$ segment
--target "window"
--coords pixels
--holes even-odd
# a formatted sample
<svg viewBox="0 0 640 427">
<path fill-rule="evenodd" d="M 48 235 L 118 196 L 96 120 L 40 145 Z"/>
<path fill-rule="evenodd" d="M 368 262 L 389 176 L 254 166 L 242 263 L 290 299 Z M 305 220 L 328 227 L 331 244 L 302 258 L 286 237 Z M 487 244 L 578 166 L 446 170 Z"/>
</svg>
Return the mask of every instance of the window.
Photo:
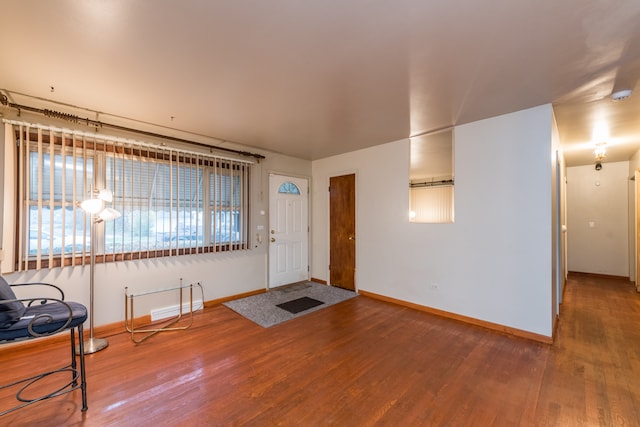
<svg viewBox="0 0 640 427">
<path fill-rule="evenodd" d="M 45 153 L 36 145 L 28 153 L 29 175 L 26 181 L 28 192 L 27 236 L 26 255 L 30 257 L 40 255 L 60 255 L 64 252 L 68 253 L 89 251 L 89 239 L 85 239 L 89 225 L 82 210 L 75 207 L 77 204 L 74 198 L 74 187 L 79 194 L 85 194 L 86 183 L 85 178 L 90 182 L 93 178 L 93 159 L 89 157 L 84 159 L 68 154 L 62 155 L 59 150 L 52 155 L 50 151 Z"/>
<path fill-rule="evenodd" d="M 290 182 L 286 182 L 282 184 L 281 184 L 278 190 L 278 193 L 283 194 L 289 194 L 300 195 L 300 191 L 299 189 L 294 183 Z"/>
<path fill-rule="evenodd" d="M 410 221 L 426 223 L 454 223 L 454 172 L 453 149 L 453 130 L 447 130 L 411 138 L 410 181 Z"/>
<path fill-rule="evenodd" d="M 96 260 L 100 262 L 244 249 L 248 248 L 248 212 L 250 163 L 242 160 L 229 159 L 124 140 L 99 139 L 87 134 L 70 134 L 63 131 L 16 125 L 18 148 L 18 198 L 23 201 L 19 204 L 18 269 L 25 270 L 87 263 L 90 250 L 90 216 L 79 207 L 79 203 L 88 197 L 89 187 L 111 189 L 114 201 L 109 205 L 122 214 L 117 220 L 96 224 Z"/>
</svg>

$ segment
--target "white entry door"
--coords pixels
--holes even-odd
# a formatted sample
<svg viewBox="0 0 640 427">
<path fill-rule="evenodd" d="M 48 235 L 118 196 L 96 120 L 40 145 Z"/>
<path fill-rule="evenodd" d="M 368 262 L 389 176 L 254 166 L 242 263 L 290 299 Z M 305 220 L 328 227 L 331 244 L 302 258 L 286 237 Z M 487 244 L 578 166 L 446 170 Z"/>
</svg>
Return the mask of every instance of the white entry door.
<svg viewBox="0 0 640 427">
<path fill-rule="evenodd" d="M 269 288 L 271 288 L 309 279 L 308 254 L 308 183 L 306 179 L 270 174 L 269 181 L 270 190 L 269 195 Z"/>
</svg>

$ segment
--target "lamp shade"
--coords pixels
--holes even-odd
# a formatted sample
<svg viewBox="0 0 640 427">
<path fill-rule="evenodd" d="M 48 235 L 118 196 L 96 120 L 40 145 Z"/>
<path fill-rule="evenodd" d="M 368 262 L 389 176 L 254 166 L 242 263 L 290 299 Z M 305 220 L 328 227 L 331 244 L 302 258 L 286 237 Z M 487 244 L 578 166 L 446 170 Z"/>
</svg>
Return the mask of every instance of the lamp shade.
<svg viewBox="0 0 640 427">
<path fill-rule="evenodd" d="M 93 199 L 88 199 L 83 201 L 80 205 L 83 210 L 90 213 L 95 214 L 96 214 L 102 210 L 104 202 L 100 199 L 96 199 L 92 198 Z"/>
<path fill-rule="evenodd" d="M 111 190 L 107 189 L 101 189 L 99 192 L 98 197 L 102 200 L 110 204 L 113 200 L 113 194 Z"/>
<path fill-rule="evenodd" d="M 120 212 L 112 208 L 108 208 L 103 209 L 98 215 L 101 220 L 104 221 L 108 221 L 113 220 L 121 216 Z"/>
</svg>

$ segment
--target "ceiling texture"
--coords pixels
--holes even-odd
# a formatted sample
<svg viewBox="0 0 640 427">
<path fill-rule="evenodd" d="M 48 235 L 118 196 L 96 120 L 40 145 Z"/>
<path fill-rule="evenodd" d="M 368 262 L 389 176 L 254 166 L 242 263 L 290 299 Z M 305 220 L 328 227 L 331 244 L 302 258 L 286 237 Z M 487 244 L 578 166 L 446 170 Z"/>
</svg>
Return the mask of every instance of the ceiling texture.
<svg viewBox="0 0 640 427">
<path fill-rule="evenodd" d="M 12 102 L 76 114 L 109 122 L 129 121 L 140 126 L 156 125 L 157 133 L 187 135 L 214 145 L 231 146 L 237 144 L 306 159 L 317 159 L 422 134 L 552 102 L 567 165 L 594 164 L 594 128 L 606 129 L 598 138 L 607 140 L 607 161 L 627 160 L 640 146 L 640 92 L 623 101 L 612 101 L 609 94 L 620 89 L 640 89 L 640 1 L 636 0 L 393 0 L 182 0 L 2 0 L 1 7 L 0 89 Z"/>
</svg>

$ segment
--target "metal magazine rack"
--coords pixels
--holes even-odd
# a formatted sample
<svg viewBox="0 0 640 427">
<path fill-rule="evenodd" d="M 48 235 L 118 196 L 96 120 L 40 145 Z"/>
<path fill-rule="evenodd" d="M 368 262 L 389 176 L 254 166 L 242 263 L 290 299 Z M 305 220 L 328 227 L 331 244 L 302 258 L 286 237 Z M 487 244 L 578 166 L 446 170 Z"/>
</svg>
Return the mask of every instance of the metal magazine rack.
<svg viewBox="0 0 640 427">
<path fill-rule="evenodd" d="M 183 285 L 181 278 L 180 285 L 175 287 L 130 293 L 128 287 L 125 287 L 125 328 L 131 335 L 131 339 L 134 343 L 138 344 L 160 332 L 183 330 L 187 329 L 193 324 L 193 315 L 194 311 L 193 298 L 194 288 L 199 289 L 200 291 L 202 306 L 204 306 L 204 296 L 203 289 L 200 282 Z M 170 292 L 174 292 L 178 294 L 179 302 L 176 315 L 163 319 L 157 323 L 153 322 L 142 326 L 135 326 L 134 301 L 139 298 L 151 295 Z M 189 294 L 188 313 L 185 309 L 184 294 L 187 290 Z M 183 318 L 183 316 L 187 317 L 187 324 L 177 325 Z M 145 334 L 140 338 L 136 338 L 136 334 Z"/>
</svg>

